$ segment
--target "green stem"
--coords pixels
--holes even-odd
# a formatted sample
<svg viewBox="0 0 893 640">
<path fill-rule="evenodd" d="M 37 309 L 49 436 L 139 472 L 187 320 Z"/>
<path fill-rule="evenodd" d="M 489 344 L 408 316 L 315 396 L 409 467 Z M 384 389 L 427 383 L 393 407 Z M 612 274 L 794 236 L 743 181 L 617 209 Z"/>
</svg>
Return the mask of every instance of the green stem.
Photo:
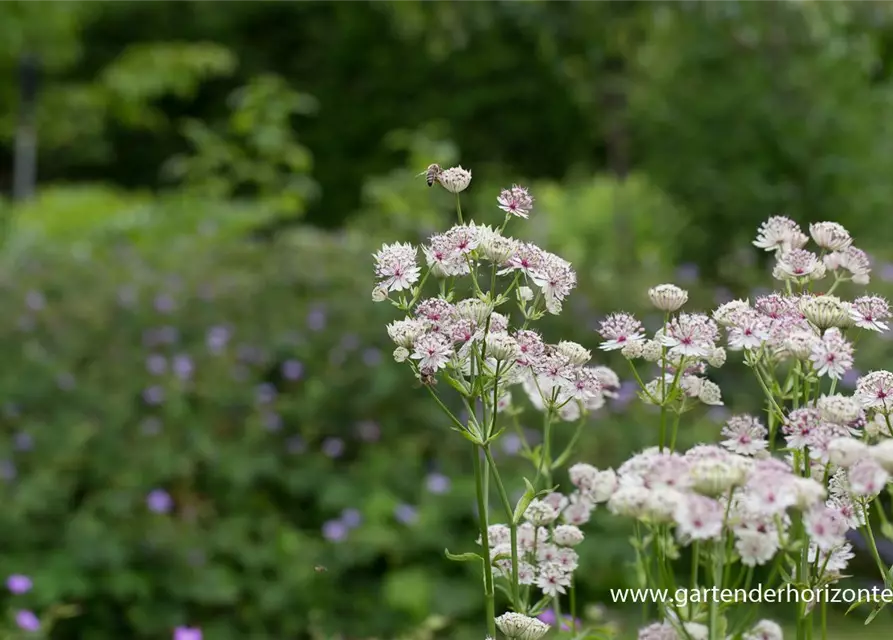
<svg viewBox="0 0 893 640">
<path fill-rule="evenodd" d="M 572 575 L 571 579 L 570 592 L 570 608 L 571 622 L 572 632 L 576 633 L 577 629 L 576 620 L 576 607 L 575 586 Z"/>
<path fill-rule="evenodd" d="M 483 479 L 484 473 L 483 467 L 485 463 L 480 457 L 477 445 L 473 446 L 475 483 L 478 509 L 483 560 L 485 608 L 486 612 L 488 633 L 491 637 L 496 638 L 495 617 L 495 592 L 488 536 L 488 523 L 487 502 L 485 494 Z"/>
<path fill-rule="evenodd" d="M 717 598 L 711 598 L 709 605 L 709 640 L 720 640 L 719 627 L 719 602 Z M 711 553 L 712 557 L 711 568 L 711 578 L 714 586 L 722 588 L 722 585 L 717 583 L 722 580 L 722 560 L 718 551 L 718 542 L 714 541 L 712 545 Z"/>
<path fill-rule="evenodd" d="M 460 197 L 458 193 L 457 192 L 456 197 L 457 211 L 459 224 L 464 224 L 461 206 Z"/>
<path fill-rule="evenodd" d="M 669 447 L 671 452 L 675 451 L 675 446 L 677 438 L 679 424 L 681 416 L 681 413 L 684 408 L 685 400 L 683 400 L 683 405 L 676 414 L 673 422 L 670 443 Z"/>
<path fill-rule="evenodd" d="M 881 578 L 886 587 L 888 583 L 887 576 L 887 570 L 878 552 L 870 521 L 870 520 L 867 506 L 863 500 L 862 504 L 863 512 L 865 516 L 866 523 L 863 529 L 870 544 L 869 546 L 871 554 L 875 561 L 881 574 Z"/>
<path fill-rule="evenodd" d="M 495 461 L 488 445 L 482 447 L 496 484 L 498 493 L 508 521 L 510 530 L 512 573 L 511 579 L 513 607 L 516 611 L 520 611 L 521 606 L 518 570 L 519 565 L 518 556 L 517 531 L 517 525 L 514 519 L 514 511 L 509 500 L 505 487 L 498 472 Z"/>
</svg>

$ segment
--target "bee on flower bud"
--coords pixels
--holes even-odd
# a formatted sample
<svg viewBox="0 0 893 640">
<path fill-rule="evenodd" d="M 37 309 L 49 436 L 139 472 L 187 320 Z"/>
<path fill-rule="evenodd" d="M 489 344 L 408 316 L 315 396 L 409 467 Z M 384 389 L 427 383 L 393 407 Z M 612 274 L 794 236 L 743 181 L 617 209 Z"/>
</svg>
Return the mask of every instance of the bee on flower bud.
<svg viewBox="0 0 893 640">
<path fill-rule="evenodd" d="M 674 312 L 683 306 L 688 301 L 688 292 L 672 284 L 662 284 L 649 289 L 648 294 L 653 305 L 658 309 L 667 312 Z"/>
<path fill-rule="evenodd" d="M 429 165 L 426 170 L 416 175 L 421 176 L 425 175 L 426 179 L 426 183 L 428 187 L 432 187 L 442 172 L 441 168 L 438 164 L 434 163 Z"/>
</svg>

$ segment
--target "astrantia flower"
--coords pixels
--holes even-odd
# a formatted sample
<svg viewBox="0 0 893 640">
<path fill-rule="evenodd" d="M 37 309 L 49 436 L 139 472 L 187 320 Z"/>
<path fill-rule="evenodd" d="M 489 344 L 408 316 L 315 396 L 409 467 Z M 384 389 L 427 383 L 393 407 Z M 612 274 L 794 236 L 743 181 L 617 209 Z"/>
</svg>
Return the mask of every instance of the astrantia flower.
<svg viewBox="0 0 893 640">
<path fill-rule="evenodd" d="M 852 239 L 848 231 L 840 224 L 833 222 L 819 222 L 810 224 L 809 228 L 810 234 L 818 246 L 824 249 L 832 251 L 838 251 L 848 248 L 852 243 Z"/>
<path fill-rule="evenodd" d="M 855 396 L 865 408 L 872 409 L 886 415 L 893 412 L 893 373 L 883 370 L 871 372 L 857 380 Z"/>
<path fill-rule="evenodd" d="M 808 561 L 815 564 L 818 559 L 817 567 L 825 567 L 826 574 L 838 575 L 846 569 L 850 560 L 854 557 L 851 544 L 846 542 L 833 549 L 830 553 L 824 552 L 818 549 L 817 545 L 811 542 L 808 552 Z M 771 637 L 774 638 L 781 638 L 781 635 Z M 744 636 L 749 640 L 750 636 Z"/>
<path fill-rule="evenodd" d="M 853 346 L 843 336 L 838 328 L 832 327 L 825 332 L 821 339 L 814 344 L 810 358 L 816 368 L 817 375 L 826 376 L 832 379 L 839 379 L 853 367 Z"/>
<path fill-rule="evenodd" d="M 874 458 L 868 457 L 864 457 L 850 467 L 847 475 L 850 488 L 854 495 L 872 497 L 878 495 L 884 487 L 891 476 L 885 470 Z"/>
<path fill-rule="evenodd" d="M 827 295 L 825 296 L 803 296 L 799 302 L 799 309 L 809 321 L 821 330 L 833 327 L 843 327 L 850 323 L 850 308 L 837 297 Z"/>
<path fill-rule="evenodd" d="M 862 458 L 868 455 L 868 447 L 862 441 L 849 437 L 844 437 L 840 438 L 836 438 L 829 443 L 828 450 L 829 459 L 834 464 L 840 467 L 847 468 L 853 465 Z"/>
<path fill-rule="evenodd" d="M 759 419 L 747 414 L 730 417 L 720 433 L 727 439 L 721 444 L 731 452 L 743 455 L 754 455 L 768 448 L 766 437 L 769 432 Z"/>
<path fill-rule="evenodd" d="M 420 370 L 424 372 L 434 372 L 445 367 L 454 353 L 451 341 L 444 335 L 437 333 L 428 333 L 417 338 L 413 344 L 413 351 L 411 358 L 419 361 L 418 365 Z"/>
<path fill-rule="evenodd" d="M 735 325 L 742 315 L 747 315 L 753 312 L 748 301 L 744 300 L 733 300 L 722 305 L 715 310 L 712 315 L 713 319 L 720 325 L 725 326 Z"/>
<path fill-rule="evenodd" d="M 689 493 L 680 503 L 675 510 L 674 516 L 680 533 L 693 540 L 701 540 L 716 539 L 720 537 L 722 532 L 724 512 L 721 504 L 712 498 Z"/>
<path fill-rule="evenodd" d="M 569 341 L 560 341 L 557 346 L 558 353 L 566 358 L 573 365 L 583 365 L 590 361 L 591 357 L 591 352 L 578 343 Z"/>
<path fill-rule="evenodd" d="M 755 313 L 745 315 L 741 314 L 735 322 L 728 327 L 728 345 L 731 350 L 755 350 L 760 348 L 770 336 L 770 327 L 771 320 Z"/>
<path fill-rule="evenodd" d="M 672 625 L 666 622 L 654 623 L 639 630 L 637 638 L 640 640 L 679 640 L 679 635 Z"/>
<path fill-rule="evenodd" d="M 659 342 L 669 348 L 670 353 L 680 356 L 686 356 L 705 357 L 713 352 L 716 346 L 715 342 L 719 336 L 717 324 L 705 314 L 695 314 L 681 313 L 670 321 L 662 330 L 658 337 Z"/>
<path fill-rule="evenodd" d="M 644 340 L 645 336 L 642 325 L 635 317 L 627 313 L 615 313 L 608 316 L 602 323 L 598 332 L 605 341 L 600 344 L 599 348 L 606 351 L 620 349 L 628 342 Z"/>
<path fill-rule="evenodd" d="M 545 300 L 546 309 L 554 315 L 560 314 L 562 300 L 574 289 L 577 283 L 577 276 L 570 263 L 555 255 L 547 252 L 543 252 L 539 264 L 529 270 L 529 274 L 533 283 L 540 287 Z"/>
<path fill-rule="evenodd" d="M 541 500 L 535 499 L 529 505 L 524 514 L 524 518 L 536 526 L 541 526 L 550 524 L 555 521 L 559 514 L 557 510 L 550 504 Z"/>
<path fill-rule="evenodd" d="M 581 543 L 584 538 L 582 531 L 577 527 L 573 525 L 558 525 L 552 533 L 552 539 L 555 544 L 564 547 L 572 547 Z"/>
<path fill-rule="evenodd" d="M 753 244 L 757 247 L 769 251 L 799 249 L 806 245 L 808 238 L 794 221 L 784 216 L 773 216 L 760 225 L 757 237 Z"/>
<path fill-rule="evenodd" d="M 824 395 L 819 398 L 816 405 L 823 420 L 833 423 L 844 425 L 851 423 L 859 419 L 862 412 L 860 404 L 856 398 L 838 394 L 832 395 Z"/>
<path fill-rule="evenodd" d="M 688 292 L 672 284 L 662 284 L 649 289 L 648 294 L 652 303 L 657 309 L 668 312 L 674 312 L 683 306 L 686 302 L 688 298 Z"/>
<path fill-rule="evenodd" d="M 824 262 L 827 268 L 833 270 L 843 269 L 851 274 L 852 281 L 856 284 L 867 285 L 870 281 L 870 273 L 871 271 L 870 262 L 867 255 L 864 251 L 852 246 L 850 246 L 841 251 L 836 251 L 824 257 Z"/>
<path fill-rule="evenodd" d="M 438 182 L 448 191 L 452 193 L 459 193 L 467 188 L 471 182 L 472 176 L 471 171 L 463 169 L 461 166 L 444 169 L 437 177 Z"/>
<path fill-rule="evenodd" d="M 408 289 L 419 279 L 419 268 L 416 262 L 417 249 L 408 243 L 396 243 L 389 245 L 385 244 L 374 256 L 376 264 L 375 269 L 376 276 L 380 279 L 380 285 L 388 291 L 398 291 Z"/>
<path fill-rule="evenodd" d="M 765 533 L 753 530 L 743 529 L 736 532 L 735 547 L 741 558 L 742 564 L 752 567 L 765 564 L 773 559 L 779 548 L 779 542 L 778 535 L 774 531 Z"/>
<path fill-rule="evenodd" d="M 794 280 L 805 278 L 812 280 L 821 279 L 826 274 L 826 268 L 822 261 L 813 253 L 804 249 L 791 249 L 780 253 L 775 267 L 773 271 L 773 277 L 780 280 Z"/>
<path fill-rule="evenodd" d="M 805 528 L 810 538 L 820 550 L 827 552 L 844 543 L 844 536 L 848 528 L 846 523 L 836 510 L 822 506 L 810 511 L 805 518 Z"/>
<path fill-rule="evenodd" d="M 499 208 L 508 213 L 521 218 L 527 219 L 534 203 L 534 198 L 530 196 L 527 189 L 517 185 L 513 185 L 511 189 L 503 189 L 497 199 Z"/>
<path fill-rule="evenodd" d="M 545 635 L 551 629 L 549 625 L 537 619 L 513 612 L 508 612 L 496 618 L 496 624 L 500 631 L 510 640 L 537 640 Z"/>
<path fill-rule="evenodd" d="M 889 325 L 885 321 L 891 316 L 889 303 L 885 299 L 875 296 L 864 296 L 853 301 L 850 308 L 851 317 L 856 326 L 865 329 L 878 332 L 884 332 L 889 329 Z"/>
<path fill-rule="evenodd" d="M 416 339 L 426 331 L 427 325 L 425 321 L 418 319 L 407 318 L 407 319 L 395 321 L 387 325 L 387 332 L 389 336 L 395 344 L 401 347 L 410 347 Z"/>
<path fill-rule="evenodd" d="M 512 254 L 505 263 L 505 268 L 498 272 L 500 276 L 515 271 L 519 271 L 524 274 L 532 277 L 536 269 L 541 266 L 545 256 L 545 252 L 534 244 L 527 242 L 521 242 L 516 245 Z"/>
<path fill-rule="evenodd" d="M 566 588 L 570 586 L 571 582 L 571 575 L 563 570 L 559 565 L 549 563 L 542 567 L 536 583 L 536 585 L 545 595 L 554 596 L 566 593 Z"/>
<path fill-rule="evenodd" d="M 781 627 L 773 621 L 764 619 L 760 621 L 745 633 L 742 640 L 783 640 L 783 632 Z"/>
</svg>

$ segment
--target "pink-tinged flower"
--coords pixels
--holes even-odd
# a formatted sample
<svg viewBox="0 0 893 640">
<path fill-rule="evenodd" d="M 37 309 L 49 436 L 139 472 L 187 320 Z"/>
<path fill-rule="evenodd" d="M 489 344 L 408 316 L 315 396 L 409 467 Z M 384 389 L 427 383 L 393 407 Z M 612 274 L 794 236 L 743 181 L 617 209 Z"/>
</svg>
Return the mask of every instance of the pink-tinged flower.
<svg viewBox="0 0 893 640">
<path fill-rule="evenodd" d="M 679 635 L 673 626 L 666 622 L 654 623 L 638 630 L 637 640 L 679 640 Z"/>
<path fill-rule="evenodd" d="M 527 219 L 534 203 L 534 198 L 530 196 L 527 189 L 517 185 L 513 185 L 511 189 L 506 189 L 501 192 L 497 199 L 500 209 L 512 215 L 522 218 Z"/>
<path fill-rule="evenodd" d="M 816 341 L 813 345 L 810 358 L 817 370 L 818 376 L 826 376 L 832 379 L 840 379 L 853 365 L 853 346 L 846 340 L 838 328 L 833 327 L 826 330 L 820 341 Z"/>
<path fill-rule="evenodd" d="M 641 322 L 629 313 L 615 313 L 608 316 L 602 323 L 598 332 L 605 341 L 600 344 L 599 348 L 606 351 L 622 349 L 627 343 L 645 340 L 645 336 Z"/>
<path fill-rule="evenodd" d="M 768 448 L 768 444 L 766 438 L 768 431 L 758 418 L 747 414 L 730 417 L 720 433 L 727 439 L 721 443 L 729 451 L 742 455 L 753 455 Z"/>
<path fill-rule="evenodd" d="M 852 302 L 851 309 L 851 317 L 857 327 L 878 332 L 884 332 L 888 330 L 890 326 L 883 320 L 887 320 L 891 316 L 889 303 L 885 299 L 875 296 L 865 296 L 856 299 Z"/>
<path fill-rule="evenodd" d="M 173 636 L 173 640 L 202 640 L 202 630 L 196 627 L 181 627 L 183 626 L 175 628 Z"/>
<path fill-rule="evenodd" d="M 845 535 L 848 528 L 846 521 L 842 518 L 839 512 L 824 505 L 810 511 L 805 517 L 805 526 L 807 533 L 820 550 L 828 552 L 845 542 Z"/>
<path fill-rule="evenodd" d="M 756 247 L 769 251 L 799 249 L 806 245 L 808 238 L 794 221 L 784 216 L 773 216 L 759 226 L 757 238 L 753 243 Z"/>
<path fill-rule="evenodd" d="M 848 478 L 851 491 L 855 495 L 872 497 L 877 496 L 885 486 L 890 477 L 889 475 L 879 463 L 872 458 L 866 457 L 858 461 L 848 469 Z"/>
<path fill-rule="evenodd" d="M 893 373 L 882 370 L 871 372 L 857 380 L 855 396 L 865 409 L 872 408 L 883 414 L 889 414 L 893 409 Z"/>
<path fill-rule="evenodd" d="M 843 250 L 833 252 L 825 256 L 823 260 L 827 268 L 831 270 L 835 270 L 842 269 L 849 272 L 854 283 L 861 285 L 867 285 L 870 281 L 870 274 L 871 270 L 870 261 L 866 253 L 856 247 L 850 246 Z"/>
<path fill-rule="evenodd" d="M 506 262 L 505 267 L 498 274 L 503 275 L 515 271 L 519 271 L 524 274 L 532 277 L 536 271 L 541 267 L 546 253 L 542 249 L 531 243 L 523 242 L 516 245 L 513 252 Z"/>
<path fill-rule="evenodd" d="M 454 353 L 452 343 L 448 337 L 438 333 L 430 333 L 421 336 L 415 340 L 413 345 L 414 351 L 410 358 L 419 360 L 418 366 L 422 371 L 431 373 L 444 368 Z"/>
<path fill-rule="evenodd" d="M 737 318 L 728 329 L 728 347 L 733 350 L 748 350 L 759 349 L 770 336 L 770 319 L 752 312 L 747 314 L 740 313 Z"/>
<path fill-rule="evenodd" d="M 34 613 L 28 610 L 18 610 L 15 616 L 17 626 L 24 631 L 29 632 L 36 632 L 40 630 L 41 626 L 40 621 Z"/>
<path fill-rule="evenodd" d="M 19 574 L 12 574 L 7 579 L 7 587 L 12 594 L 20 595 L 29 592 L 32 587 L 32 580 L 27 576 Z"/>
<path fill-rule="evenodd" d="M 573 289 L 577 283 L 576 274 L 570 263 L 551 253 L 543 252 L 542 258 L 539 265 L 530 270 L 530 278 L 541 290 L 544 297 L 547 310 L 554 315 L 559 314 L 561 307 L 561 302 Z"/>
<path fill-rule="evenodd" d="M 517 364 L 524 366 L 532 366 L 541 358 L 545 351 L 545 345 L 540 335 L 531 330 L 519 330 L 513 335 L 518 345 L 520 354 L 517 360 Z"/>
<path fill-rule="evenodd" d="M 416 261 L 417 249 L 408 243 L 396 243 L 389 245 L 385 244 L 374 256 L 376 264 L 375 271 L 376 275 L 380 280 L 380 285 L 390 291 L 399 291 L 409 289 L 419 278 L 419 268 Z"/>
<path fill-rule="evenodd" d="M 804 249 L 791 249 L 780 253 L 772 275 L 778 280 L 792 280 L 801 278 L 818 279 L 822 278 L 826 272 L 826 268 L 822 261 L 813 253 Z"/>
<path fill-rule="evenodd" d="M 824 249 L 832 251 L 837 251 L 844 250 L 852 244 L 852 239 L 848 231 L 840 224 L 833 222 L 819 222 L 811 224 L 809 228 L 810 234 L 818 246 Z"/>
<path fill-rule="evenodd" d="M 710 318 L 703 314 L 696 314 L 680 313 L 667 324 L 659 335 L 659 342 L 670 349 L 671 353 L 682 356 L 707 357 L 711 355 L 716 347 L 715 343 L 719 335 L 717 324 Z"/>
<path fill-rule="evenodd" d="M 675 510 L 674 517 L 680 533 L 694 540 L 718 539 L 721 535 L 723 526 L 724 512 L 722 505 L 717 501 L 707 497 L 695 494 L 688 494 L 680 501 Z"/>
<path fill-rule="evenodd" d="M 746 485 L 744 499 L 748 509 L 758 515 L 769 517 L 782 514 L 787 509 L 797 503 L 798 494 L 796 484 L 786 464 L 781 461 L 776 460 L 771 462 L 762 460 L 753 470 Z"/>
</svg>

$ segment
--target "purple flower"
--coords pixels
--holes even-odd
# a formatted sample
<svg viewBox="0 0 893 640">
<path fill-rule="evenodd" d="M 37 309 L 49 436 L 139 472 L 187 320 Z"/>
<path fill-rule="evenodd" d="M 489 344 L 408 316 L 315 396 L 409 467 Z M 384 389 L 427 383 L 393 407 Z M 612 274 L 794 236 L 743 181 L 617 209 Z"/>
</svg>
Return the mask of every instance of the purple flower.
<svg viewBox="0 0 893 640">
<path fill-rule="evenodd" d="M 306 443 L 302 437 L 297 435 L 288 439 L 286 443 L 286 447 L 289 453 L 296 454 L 303 453 L 306 449 Z"/>
<path fill-rule="evenodd" d="M 451 481 L 449 477 L 439 473 L 432 473 L 427 476 L 426 485 L 429 492 L 440 495 L 449 492 L 451 487 Z"/>
<path fill-rule="evenodd" d="M 262 417 L 263 426 L 270 431 L 277 431 L 281 429 L 282 425 L 282 417 L 278 413 L 272 412 L 265 412 Z"/>
<path fill-rule="evenodd" d="M 322 530 L 323 536 L 328 540 L 332 542 L 338 542 L 342 541 L 347 537 L 348 531 L 348 527 L 342 520 L 330 520 L 323 524 Z"/>
<path fill-rule="evenodd" d="M 302 377 L 304 369 L 303 364 L 299 361 L 291 359 L 286 361 L 282 364 L 281 370 L 283 377 L 289 380 L 298 380 Z"/>
<path fill-rule="evenodd" d="M 194 366 L 191 357 L 185 354 L 179 354 L 174 357 L 172 367 L 175 374 L 179 378 L 183 380 L 190 378 L 194 370 Z"/>
<path fill-rule="evenodd" d="M 537 618 L 544 623 L 554 626 L 557 620 L 557 619 L 554 609 L 547 609 L 540 614 Z M 566 614 L 562 616 L 561 629 L 563 631 L 567 631 L 571 630 L 571 623 L 573 619 L 570 615 Z M 576 625 L 578 629 L 583 625 L 580 619 L 576 619 Z"/>
<path fill-rule="evenodd" d="M 365 420 L 358 423 L 356 427 L 358 437 L 365 442 L 375 442 L 379 440 L 381 435 L 381 430 L 379 426 L 376 422 L 369 420 Z"/>
<path fill-rule="evenodd" d="M 167 360 L 163 355 L 157 354 L 151 354 L 146 361 L 146 368 L 149 373 L 153 375 L 161 375 L 167 370 Z"/>
<path fill-rule="evenodd" d="M 522 449 L 522 443 L 520 437 L 516 434 L 510 433 L 505 435 L 502 439 L 501 447 L 504 453 L 511 455 L 517 454 Z"/>
<path fill-rule="evenodd" d="M 164 326 L 159 328 L 156 335 L 159 343 L 162 344 L 173 344 L 177 342 L 179 338 L 179 331 L 176 327 L 170 326 Z"/>
<path fill-rule="evenodd" d="M 202 640 L 202 630 L 196 627 L 185 627 L 181 626 L 174 629 L 173 640 Z"/>
<path fill-rule="evenodd" d="M 39 311 L 43 309 L 45 305 L 45 298 L 41 292 L 32 290 L 27 293 L 26 300 L 26 304 L 31 311 Z"/>
<path fill-rule="evenodd" d="M 208 332 L 206 338 L 206 344 L 209 350 L 213 353 L 220 353 L 225 348 L 231 337 L 231 332 L 226 326 L 214 326 Z"/>
<path fill-rule="evenodd" d="M 165 396 L 165 392 L 163 388 L 156 385 L 157 386 L 152 386 L 144 390 L 142 395 L 145 402 L 150 405 L 160 405 L 164 400 Z"/>
<path fill-rule="evenodd" d="M 698 265 L 691 263 L 686 263 L 679 266 L 676 273 L 676 277 L 680 282 L 687 283 L 693 282 L 697 280 L 699 273 Z"/>
<path fill-rule="evenodd" d="M 0 463 L 0 475 L 4 480 L 9 481 L 13 480 L 17 475 L 17 470 L 13 462 L 9 460 L 2 460 Z"/>
<path fill-rule="evenodd" d="M 307 320 L 307 327 L 313 331 L 320 331 L 325 328 L 326 322 L 326 312 L 322 306 L 317 306 L 308 313 Z"/>
<path fill-rule="evenodd" d="M 268 404 L 274 401 L 277 396 L 277 391 L 274 385 L 267 383 L 262 383 L 255 389 L 255 400 L 260 404 Z"/>
<path fill-rule="evenodd" d="M 20 610 L 15 614 L 16 622 L 20 629 L 29 632 L 35 632 L 39 630 L 41 626 L 38 618 L 34 613 L 28 610 Z"/>
<path fill-rule="evenodd" d="M 707 412 L 707 417 L 714 422 L 720 424 L 725 422 L 729 418 L 730 414 L 729 410 L 725 407 L 721 406 L 716 406 L 710 408 Z"/>
<path fill-rule="evenodd" d="M 404 524 L 413 524 L 418 518 L 418 514 L 416 508 L 407 504 L 400 504 L 395 509 L 395 516 L 398 521 Z"/>
<path fill-rule="evenodd" d="M 170 495 L 165 491 L 161 489 L 155 489 L 148 494 L 147 499 L 147 504 L 150 510 L 157 513 L 168 513 L 171 509 L 173 505 L 173 501 Z"/>
<path fill-rule="evenodd" d="M 32 589 L 32 580 L 27 576 L 20 574 L 13 574 L 8 577 L 7 582 L 7 587 L 10 592 L 17 595 L 26 593 Z"/>
<path fill-rule="evenodd" d="M 345 447 L 343 440 L 339 438 L 332 437 L 324 440 L 322 444 L 322 450 L 325 455 L 331 458 L 338 458 L 343 454 Z"/>
<path fill-rule="evenodd" d="M 380 350 L 373 348 L 368 348 L 363 351 L 363 361 L 366 366 L 371 367 L 377 366 L 381 362 L 382 358 Z"/>
<path fill-rule="evenodd" d="M 20 451 L 30 451 L 33 447 L 33 437 L 28 432 L 20 432 L 15 435 L 14 444 L 15 448 Z"/>
<path fill-rule="evenodd" d="M 639 389 L 638 383 L 631 381 L 623 381 L 617 392 L 617 396 L 612 399 L 612 408 L 616 410 L 624 410 L 636 396 Z"/>
<path fill-rule="evenodd" d="M 845 373 L 841 379 L 841 386 L 851 389 L 855 387 L 858 380 L 862 375 L 861 371 L 854 368 L 849 370 Z"/>
<path fill-rule="evenodd" d="M 156 297 L 154 301 L 154 308 L 160 313 L 166 314 L 172 312 L 175 308 L 175 303 L 172 297 L 167 294 L 161 294 Z"/>
<path fill-rule="evenodd" d="M 354 508 L 345 508 L 341 514 L 341 522 L 350 529 L 356 528 L 361 524 L 362 518 L 360 511 Z"/>
<path fill-rule="evenodd" d="M 893 263 L 886 263 L 881 266 L 880 273 L 880 277 L 882 281 L 889 282 L 893 282 Z"/>
</svg>

